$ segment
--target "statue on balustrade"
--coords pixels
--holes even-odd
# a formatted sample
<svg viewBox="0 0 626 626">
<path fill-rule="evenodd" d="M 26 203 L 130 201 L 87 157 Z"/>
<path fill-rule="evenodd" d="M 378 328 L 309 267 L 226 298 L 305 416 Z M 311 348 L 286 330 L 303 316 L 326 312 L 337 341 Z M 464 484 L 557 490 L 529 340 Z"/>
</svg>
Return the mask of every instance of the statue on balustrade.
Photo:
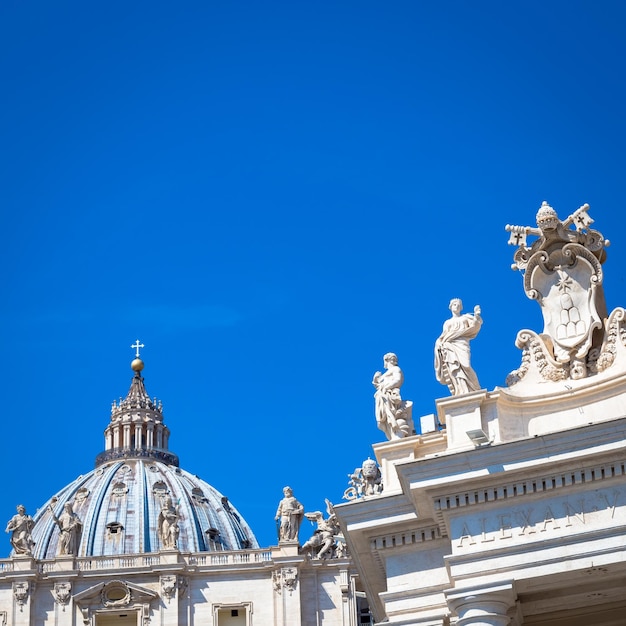
<svg viewBox="0 0 626 626">
<path fill-rule="evenodd" d="M 300 526 L 304 512 L 304 507 L 293 495 L 292 489 L 287 485 L 283 490 L 284 496 L 279 503 L 276 514 L 275 519 L 280 521 L 278 531 L 279 541 L 297 541 Z"/>
<path fill-rule="evenodd" d="M 480 390 L 478 379 L 470 363 L 470 340 L 476 337 L 480 330 L 483 322 L 479 305 L 474 307 L 474 314 L 462 314 L 462 302 L 459 298 L 455 298 L 450 301 L 449 308 L 453 316 L 444 322 L 442 333 L 436 341 L 435 348 L 435 370 L 437 380 L 448 387 L 454 396 Z"/>
<path fill-rule="evenodd" d="M 7 533 L 12 532 L 10 542 L 16 555 L 20 555 L 31 556 L 34 543 L 31 533 L 34 526 L 34 522 L 31 516 L 27 515 L 25 507 L 21 504 L 17 506 L 17 513 L 9 521 L 6 528 Z"/>
<path fill-rule="evenodd" d="M 60 531 L 58 544 L 57 555 L 70 555 L 77 556 L 82 532 L 82 522 L 79 517 L 74 511 L 71 503 L 66 502 L 63 508 L 62 514 L 58 517 L 54 514 L 53 508 L 49 506 L 52 516 Z"/>
<path fill-rule="evenodd" d="M 158 527 L 159 537 L 161 544 L 164 549 L 176 549 L 178 544 L 178 540 L 180 532 L 179 522 L 179 507 L 173 505 L 172 500 L 170 496 L 166 496 L 163 501 L 163 505 L 159 515 L 157 523 Z"/>
<path fill-rule="evenodd" d="M 404 381 L 404 375 L 398 364 L 397 356 L 393 353 L 388 353 L 383 356 L 385 372 L 378 371 L 374 374 L 372 383 L 376 389 L 374 396 L 375 400 L 375 413 L 378 428 L 383 431 L 389 440 L 407 437 L 414 433 L 412 418 L 412 402 L 401 400 L 400 389 Z"/>
</svg>

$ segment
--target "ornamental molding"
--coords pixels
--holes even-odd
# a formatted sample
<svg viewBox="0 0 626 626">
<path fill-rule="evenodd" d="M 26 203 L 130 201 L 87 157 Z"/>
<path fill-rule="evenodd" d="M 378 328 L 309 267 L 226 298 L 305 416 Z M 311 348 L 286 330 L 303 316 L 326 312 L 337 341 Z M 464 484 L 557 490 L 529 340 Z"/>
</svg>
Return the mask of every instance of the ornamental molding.
<svg viewBox="0 0 626 626">
<path fill-rule="evenodd" d="M 63 611 L 65 611 L 65 608 L 68 604 L 71 598 L 71 582 L 55 582 L 52 592 L 55 602 L 61 606 Z"/>
<path fill-rule="evenodd" d="M 20 608 L 20 612 L 22 612 L 24 606 L 28 600 L 30 591 L 31 591 L 30 584 L 28 581 L 23 581 L 19 582 L 13 582 L 13 591 L 14 597 L 16 602 Z"/>
<path fill-rule="evenodd" d="M 525 496 L 546 492 L 572 486 L 593 483 L 598 483 L 605 480 L 626 475 L 626 460 L 611 462 L 573 470 L 567 470 L 509 482 L 501 485 L 490 486 L 475 488 L 433 498 L 434 507 L 436 511 L 446 511 L 468 506 L 481 505 L 492 502 L 510 500 Z"/>
<path fill-rule="evenodd" d="M 84 626 L 89 626 L 92 622 L 92 616 L 97 613 L 110 611 L 111 609 L 120 608 L 140 611 L 142 624 L 148 624 L 152 603 L 159 598 L 159 594 L 147 588 L 118 579 L 97 584 L 75 595 L 73 600 L 81 612 Z"/>
<path fill-rule="evenodd" d="M 604 481 L 626 476 L 626 460 L 602 463 L 584 468 L 564 470 L 538 476 L 511 480 L 503 484 L 482 486 L 437 496 L 432 498 L 435 519 L 443 536 L 449 536 L 445 515 L 458 514 L 462 511 L 471 511 L 475 506 L 496 505 L 510 506 L 526 498 L 539 495 L 551 496 L 560 490 L 592 485 L 594 490 L 607 486 Z"/>
<path fill-rule="evenodd" d="M 624 318 L 624 310 L 616 309 L 609 317 L 602 288 L 604 276 L 602 268 L 609 243 L 600 232 L 589 228 L 594 220 L 588 215 L 589 205 L 583 205 L 562 222 L 554 209 L 544 202 L 536 215 L 537 227 L 507 225 L 505 229 L 511 233 L 509 244 L 518 246 L 512 267 L 523 273 L 523 286 L 526 296 L 539 304 L 544 320 L 544 327 L 541 333 L 525 329 L 518 333 L 516 344 L 522 351 L 522 364 L 507 377 L 507 385 L 511 387 L 521 382 L 530 383 L 550 381 L 578 380 L 597 375 L 614 364 L 620 346 L 623 352 L 624 329 L 620 325 Z M 538 237 L 531 243 L 526 242 L 529 236 Z"/>
<path fill-rule="evenodd" d="M 375 551 L 394 549 L 424 543 L 440 539 L 443 537 L 440 528 L 436 525 L 398 532 L 397 533 L 387 534 L 371 538 L 370 543 L 370 550 Z"/>
<path fill-rule="evenodd" d="M 296 588 L 298 576 L 298 570 L 294 567 L 284 567 L 277 571 L 273 571 L 272 575 L 273 579 L 273 586 L 275 591 L 280 594 L 284 588 L 291 595 Z"/>
</svg>

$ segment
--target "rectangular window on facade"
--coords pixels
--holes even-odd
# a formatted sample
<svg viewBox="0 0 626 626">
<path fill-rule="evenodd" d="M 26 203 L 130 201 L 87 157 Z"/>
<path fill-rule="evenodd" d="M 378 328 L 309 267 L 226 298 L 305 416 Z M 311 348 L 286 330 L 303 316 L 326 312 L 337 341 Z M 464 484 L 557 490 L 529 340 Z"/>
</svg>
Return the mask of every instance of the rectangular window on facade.
<svg viewBox="0 0 626 626">
<path fill-rule="evenodd" d="M 250 607 L 246 605 L 228 606 L 223 605 L 221 606 L 214 606 L 215 622 L 216 626 L 251 626 L 250 615 L 251 614 Z"/>
<path fill-rule="evenodd" d="M 132 612 L 127 612 L 115 614 L 108 613 L 104 614 L 96 614 L 95 626 L 138 626 L 139 622 L 138 612 L 130 611 Z"/>
</svg>

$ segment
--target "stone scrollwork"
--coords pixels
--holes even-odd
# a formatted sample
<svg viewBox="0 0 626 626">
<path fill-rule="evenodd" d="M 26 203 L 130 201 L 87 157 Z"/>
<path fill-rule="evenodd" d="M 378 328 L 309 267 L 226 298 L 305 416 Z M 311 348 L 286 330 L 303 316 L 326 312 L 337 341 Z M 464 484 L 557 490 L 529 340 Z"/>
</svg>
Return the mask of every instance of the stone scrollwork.
<svg viewBox="0 0 626 626">
<path fill-rule="evenodd" d="M 160 580 L 162 595 L 169 601 L 175 597 L 177 588 L 177 577 L 174 575 L 163 575 Z"/>
<path fill-rule="evenodd" d="M 626 309 L 619 307 L 612 311 L 605 324 L 605 338 L 596 362 L 596 368 L 599 373 L 609 368 L 620 356 L 624 357 L 626 350 L 626 329 L 625 325 L 626 317 Z"/>
<path fill-rule="evenodd" d="M 357 467 L 352 474 L 348 475 L 350 482 L 350 487 L 344 492 L 343 499 L 352 500 L 365 496 L 379 495 L 383 490 L 382 475 L 380 469 L 375 461 L 369 458 L 362 462 L 361 467 Z"/>
<path fill-rule="evenodd" d="M 578 380 L 603 371 L 612 365 L 624 347 L 623 327 L 624 309 L 617 309 L 608 317 L 602 286 L 603 276 L 602 264 L 606 258 L 605 248 L 610 244 L 601 233 L 589 227 L 593 221 L 588 214 L 589 206 L 584 204 L 564 221 L 559 219 L 555 210 L 544 201 L 536 216 L 537 228 L 507 225 L 505 229 L 511 233 L 509 244 L 518 246 L 512 267 L 524 273 L 524 289 L 528 297 L 537 301 L 541 309 L 544 321 L 543 333 L 524 330 L 518 334 L 516 345 L 523 350 L 522 365 L 508 376 L 507 383 L 510 387 L 524 379 L 529 382 L 557 381 L 569 379 Z M 538 237 L 531 245 L 526 244 L 529 234 Z"/>
<path fill-rule="evenodd" d="M 284 567 L 279 571 L 274 571 L 272 576 L 274 589 L 277 593 L 281 593 L 283 589 L 288 589 L 290 596 L 296 588 L 298 575 L 298 570 L 293 567 Z"/>
<path fill-rule="evenodd" d="M 28 581 L 21 582 L 13 582 L 13 592 L 16 602 L 20 608 L 20 611 L 23 611 L 23 607 L 26 603 L 28 599 L 30 590 L 30 586 Z"/>
<path fill-rule="evenodd" d="M 63 611 L 64 611 L 70 600 L 71 596 L 71 583 L 67 582 L 58 582 L 54 584 L 52 592 L 55 602 L 61 606 Z"/>
</svg>

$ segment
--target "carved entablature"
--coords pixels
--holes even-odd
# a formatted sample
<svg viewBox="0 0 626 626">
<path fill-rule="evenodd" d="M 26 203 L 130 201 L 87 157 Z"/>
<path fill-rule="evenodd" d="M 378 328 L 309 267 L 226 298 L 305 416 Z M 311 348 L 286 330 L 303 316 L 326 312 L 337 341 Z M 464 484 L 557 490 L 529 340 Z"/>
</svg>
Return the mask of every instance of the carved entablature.
<svg viewBox="0 0 626 626">
<path fill-rule="evenodd" d="M 516 344 L 523 352 L 521 367 L 508 376 L 507 385 L 511 386 L 524 379 L 534 382 L 582 379 L 606 369 L 613 364 L 618 353 L 624 346 L 623 309 L 617 309 L 608 317 L 604 296 L 602 264 L 606 258 L 605 248 L 610 244 L 601 233 L 588 227 L 594 222 L 588 214 L 589 205 L 583 205 L 562 222 L 554 209 L 544 202 L 537 214 L 537 228 L 507 225 L 506 230 L 510 232 L 509 244 L 518 246 L 512 267 L 524 273 L 524 293 L 540 305 L 544 321 L 543 333 L 537 333 L 531 330 L 523 330 L 518 333 Z M 531 234 L 538 238 L 528 246 L 527 239 Z"/>
</svg>

